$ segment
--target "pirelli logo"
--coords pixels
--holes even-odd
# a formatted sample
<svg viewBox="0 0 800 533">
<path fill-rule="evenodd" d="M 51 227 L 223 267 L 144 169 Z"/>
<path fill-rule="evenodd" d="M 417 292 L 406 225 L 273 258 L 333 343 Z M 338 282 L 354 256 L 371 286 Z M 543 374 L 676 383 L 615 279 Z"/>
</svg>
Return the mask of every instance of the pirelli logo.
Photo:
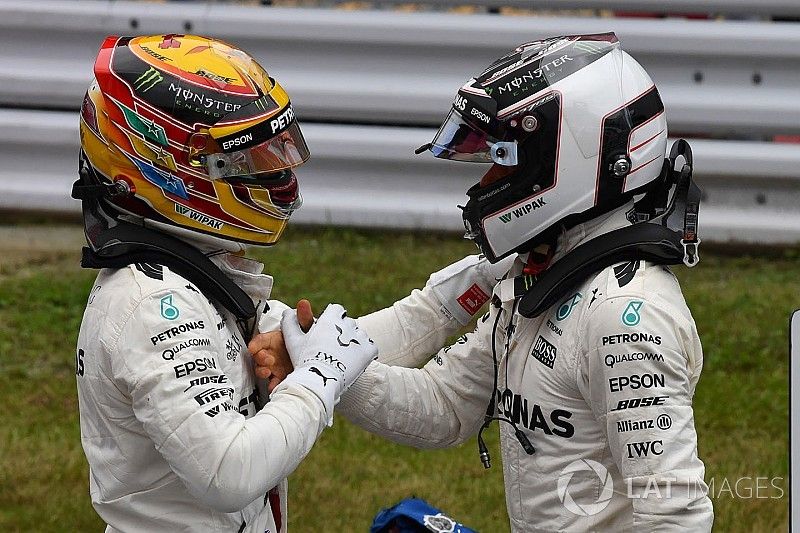
<svg viewBox="0 0 800 533">
<path fill-rule="evenodd" d="M 233 400 L 233 388 L 212 388 L 199 394 L 194 397 L 198 404 L 202 406 L 221 399 L 225 398 Z"/>
</svg>

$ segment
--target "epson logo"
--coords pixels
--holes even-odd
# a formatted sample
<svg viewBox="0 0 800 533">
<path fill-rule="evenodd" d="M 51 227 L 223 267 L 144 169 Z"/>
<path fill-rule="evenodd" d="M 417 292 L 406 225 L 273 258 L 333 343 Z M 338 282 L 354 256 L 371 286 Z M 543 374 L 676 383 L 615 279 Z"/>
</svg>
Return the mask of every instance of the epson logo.
<svg viewBox="0 0 800 533">
<path fill-rule="evenodd" d="M 488 124 L 490 121 L 490 117 L 486 114 L 476 108 L 472 108 L 470 113 L 471 115 L 476 117 L 480 120 Z"/>
<path fill-rule="evenodd" d="M 253 140 L 253 136 L 252 133 L 247 133 L 237 138 L 222 142 L 222 146 L 223 150 L 227 150 L 230 148 L 242 145 Z"/>
<path fill-rule="evenodd" d="M 663 387 L 665 384 L 665 379 L 664 374 L 654 374 L 634 374 L 630 376 L 625 376 L 613 377 L 609 379 L 609 388 L 610 392 L 619 392 L 627 388 L 634 390 L 645 388 Z"/>
<path fill-rule="evenodd" d="M 189 361 L 177 365 L 173 367 L 176 379 L 186 376 L 188 376 L 194 372 L 204 372 L 210 369 L 217 369 L 216 361 L 214 359 L 205 357 L 201 358 L 197 358 L 193 361 Z"/>
</svg>

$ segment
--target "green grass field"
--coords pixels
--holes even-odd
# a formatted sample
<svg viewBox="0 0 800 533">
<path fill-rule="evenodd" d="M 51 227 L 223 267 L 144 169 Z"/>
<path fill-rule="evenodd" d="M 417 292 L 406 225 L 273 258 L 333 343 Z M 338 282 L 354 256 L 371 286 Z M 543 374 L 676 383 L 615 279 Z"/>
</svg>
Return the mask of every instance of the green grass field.
<svg viewBox="0 0 800 533">
<path fill-rule="evenodd" d="M 32 236 L 5 228 L 0 234 L 0 397 L 4 421 L 0 430 L 0 531 L 101 531 L 103 526 L 89 503 L 87 466 L 80 446 L 74 372 L 74 347 L 83 309 L 95 273 L 78 268 L 79 230 L 38 228 Z M 713 483 L 716 532 L 786 531 L 788 520 L 788 316 L 800 303 L 800 263 L 794 254 L 768 259 L 706 255 L 696 270 L 676 269 L 699 328 L 705 351 L 705 366 L 695 399 L 695 417 L 708 483 Z M 290 480 L 289 523 L 293 531 L 367 531 L 375 512 L 409 495 L 421 496 L 471 527 L 487 532 L 508 531 L 495 428 L 488 441 L 497 466 L 486 472 L 479 462 L 474 440 L 454 450 L 421 451 L 390 444 L 337 419 Z M 278 247 L 256 253 L 276 279 L 274 296 L 291 304 L 301 297 L 309 298 L 317 311 L 333 300 L 343 303 L 353 316 L 386 306 L 426 281 L 428 273 L 474 250 L 471 245 L 454 236 L 291 228 Z"/>
</svg>

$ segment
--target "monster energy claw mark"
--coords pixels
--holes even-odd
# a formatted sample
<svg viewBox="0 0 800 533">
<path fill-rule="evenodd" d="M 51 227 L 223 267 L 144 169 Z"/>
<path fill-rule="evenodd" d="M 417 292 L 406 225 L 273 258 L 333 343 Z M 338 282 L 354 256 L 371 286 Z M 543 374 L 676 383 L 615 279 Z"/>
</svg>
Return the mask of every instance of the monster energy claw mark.
<svg viewBox="0 0 800 533">
<path fill-rule="evenodd" d="M 153 67 L 151 67 L 134 81 L 134 88 L 142 92 L 146 92 L 162 81 L 164 79 L 160 72 Z"/>
</svg>

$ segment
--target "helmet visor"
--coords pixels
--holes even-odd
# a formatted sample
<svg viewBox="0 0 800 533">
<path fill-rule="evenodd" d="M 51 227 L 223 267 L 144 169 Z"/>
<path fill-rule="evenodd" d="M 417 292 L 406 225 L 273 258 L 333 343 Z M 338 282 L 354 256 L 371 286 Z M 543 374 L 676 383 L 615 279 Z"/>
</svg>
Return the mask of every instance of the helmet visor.
<svg viewBox="0 0 800 533">
<path fill-rule="evenodd" d="M 436 135 L 429 148 L 435 157 L 460 161 L 487 163 L 494 163 L 505 166 L 517 166 L 517 145 L 515 141 L 507 142 L 501 141 L 477 127 L 463 117 L 459 111 L 453 108 Z"/>
<path fill-rule="evenodd" d="M 280 171 L 300 165 L 308 159 L 310 154 L 298 124 L 294 122 L 281 133 L 255 146 L 239 151 L 209 154 L 206 158 L 208 174 L 213 179 L 219 179 L 249 176 Z"/>
<path fill-rule="evenodd" d="M 492 162 L 491 147 L 499 141 L 474 125 L 462 116 L 458 110 L 452 108 L 448 116 L 438 131 L 431 144 L 430 150 L 435 157 L 460 161 L 490 163 Z"/>
</svg>

